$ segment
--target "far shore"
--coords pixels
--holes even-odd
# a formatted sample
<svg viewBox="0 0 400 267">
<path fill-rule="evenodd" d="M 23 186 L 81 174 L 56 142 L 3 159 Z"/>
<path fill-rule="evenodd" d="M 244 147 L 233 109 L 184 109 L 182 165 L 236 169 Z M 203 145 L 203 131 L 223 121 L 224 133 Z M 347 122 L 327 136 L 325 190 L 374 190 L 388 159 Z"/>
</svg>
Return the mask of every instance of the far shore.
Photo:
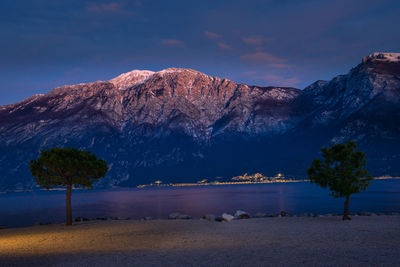
<svg viewBox="0 0 400 267">
<path fill-rule="evenodd" d="M 263 184 L 289 183 L 296 183 L 311 182 L 307 179 L 292 179 L 290 180 L 275 181 L 259 182 L 248 182 L 250 181 L 236 182 L 204 183 L 188 183 L 164 184 L 140 185 L 133 187 L 114 187 L 106 189 L 104 188 L 97 188 L 100 190 L 112 190 L 135 189 L 149 188 L 166 187 L 186 187 L 209 186 L 235 185 Z M 43 188 L 39 188 L 27 190 L 0 191 L 0 194 L 15 193 L 24 193 L 36 191 L 66 191 L 66 188 L 62 187 L 53 188 L 47 189 Z M 400 177 L 384 176 L 379 176 L 381 177 L 376 177 L 372 180 L 391 180 L 400 179 Z M 88 190 L 84 188 L 71 188 L 75 191 Z"/>
<path fill-rule="evenodd" d="M 342 221 L 340 216 L 310 217 L 280 217 L 236 220 L 229 222 L 213 222 L 205 220 L 100 221 L 79 222 L 69 227 L 59 224 L 0 230 L 0 266 L 173 266 L 271 266 L 282 265 L 319 266 L 400 266 L 400 215 L 391 216 L 353 216 L 351 221 Z"/>
</svg>

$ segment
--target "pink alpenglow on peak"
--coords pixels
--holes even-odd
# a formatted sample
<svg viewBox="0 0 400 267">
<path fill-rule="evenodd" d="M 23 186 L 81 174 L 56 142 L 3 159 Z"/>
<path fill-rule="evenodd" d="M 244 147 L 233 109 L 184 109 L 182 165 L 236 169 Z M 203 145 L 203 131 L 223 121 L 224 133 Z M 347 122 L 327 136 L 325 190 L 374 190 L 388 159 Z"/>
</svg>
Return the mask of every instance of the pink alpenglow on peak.
<svg viewBox="0 0 400 267">
<path fill-rule="evenodd" d="M 200 72 L 191 69 L 179 68 L 168 68 L 157 72 L 145 70 L 134 70 L 120 75 L 110 80 L 109 81 L 120 90 L 124 90 L 144 83 L 150 79 L 156 74 L 162 77 L 169 74 L 176 74 L 185 73 L 193 75 L 201 75 L 207 77 L 209 76 Z"/>
<path fill-rule="evenodd" d="M 115 85 L 118 89 L 123 90 L 139 84 L 141 84 L 148 80 L 155 72 L 146 70 L 135 70 L 128 72 L 120 75 L 108 81 Z"/>
<path fill-rule="evenodd" d="M 304 168 L 317 154 L 323 144 L 334 144 L 354 140 L 375 157 L 371 160 L 378 176 L 390 175 L 400 176 L 398 157 L 400 149 L 400 112 L 400 61 L 395 53 L 378 53 L 365 57 L 366 61 L 354 67 L 346 74 L 340 75 L 329 81 L 317 81 L 303 90 L 287 87 L 245 85 L 185 68 L 170 68 L 156 72 L 136 70 L 122 74 L 112 80 L 58 87 L 46 94 L 34 96 L 12 105 L 0 106 L 0 150 L 8 155 L 0 159 L 0 191 L 24 191 L 34 189 L 26 164 L 41 148 L 50 146 L 77 147 L 94 151 L 113 166 L 108 176 L 100 183 L 98 188 L 127 187 L 150 183 L 156 177 L 165 177 L 171 182 L 193 182 L 202 177 L 214 177 L 215 173 L 224 173 L 228 176 L 235 176 L 246 168 L 253 168 L 265 173 L 276 172 L 276 166 L 293 176 L 304 177 Z M 286 164 L 292 161 L 297 164 Z"/>
<path fill-rule="evenodd" d="M 197 75 L 209 76 L 205 74 L 195 70 L 186 68 L 177 68 L 171 67 L 173 68 L 168 68 L 157 72 L 155 72 L 161 76 L 164 76 L 166 74 L 184 73 L 188 73 Z"/>
<path fill-rule="evenodd" d="M 375 52 L 363 58 L 363 59 L 364 64 L 367 60 L 381 61 L 392 62 L 400 62 L 400 53 L 391 53 Z"/>
</svg>

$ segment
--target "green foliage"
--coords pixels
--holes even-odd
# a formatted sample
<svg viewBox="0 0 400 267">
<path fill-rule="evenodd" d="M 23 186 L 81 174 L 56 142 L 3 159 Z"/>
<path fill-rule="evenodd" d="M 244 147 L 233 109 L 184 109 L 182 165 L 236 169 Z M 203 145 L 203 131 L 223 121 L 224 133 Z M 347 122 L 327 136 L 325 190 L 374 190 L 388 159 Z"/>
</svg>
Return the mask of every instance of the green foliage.
<svg viewBox="0 0 400 267">
<path fill-rule="evenodd" d="M 308 170 L 308 176 L 312 183 L 316 183 L 324 188 L 328 187 L 331 192 L 330 194 L 336 198 L 348 196 L 366 189 L 373 177 L 369 175 L 365 167 L 366 164 L 365 153 L 356 150 L 357 146 L 355 142 L 351 141 L 344 144 L 336 144 L 329 148 L 322 148 L 322 155 L 325 160 L 316 159 L 313 161 L 311 166 Z"/>
<path fill-rule="evenodd" d="M 46 188 L 47 189 L 57 186 L 73 185 L 76 187 L 80 186 L 90 188 L 92 188 L 92 183 L 103 177 L 108 170 L 107 163 L 96 156 L 87 151 L 84 151 L 73 148 L 60 148 L 56 147 L 49 150 L 42 150 L 38 160 L 30 160 L 30 170 L 37 184 Z"/>
</svg>

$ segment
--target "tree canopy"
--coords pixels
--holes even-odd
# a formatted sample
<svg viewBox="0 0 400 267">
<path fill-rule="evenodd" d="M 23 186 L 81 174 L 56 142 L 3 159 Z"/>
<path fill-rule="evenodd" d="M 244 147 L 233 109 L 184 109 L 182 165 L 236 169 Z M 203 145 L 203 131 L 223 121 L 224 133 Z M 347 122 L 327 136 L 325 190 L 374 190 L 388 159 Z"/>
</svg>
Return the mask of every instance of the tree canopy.
<svg viewBox="0 0 400 267">
<path fill-rule="evenodd" d="M 333 145 L 329 148 L 323 148 L 321 149 L 324 160 L 316 159 L 313 161 L 311 166 L 308 170 L 308 176 L 311 182 L 319 185 L 324 188 L 328 187 L 332 196 L 336 198 L 346 197 L 345 210 L 343 219 L 348 219 L 347 215 L 349 198 L 351 194 L 354 194 L 366 189 L 370 182 L 373 178 L 365 168 L 366 164 L 366 156 L 363 152 L 356 150 L 357 146 L 355 142 L 350 141 L 346 143 Z"/>
<path fill-rule="evenodd" d="M 71 198 L 72 186 L 78 187 L 80 186 L 88 188 L 92 188 L 92 183 L 103 177 L 104 177 L 108 169 L 106 162 L 87 151 L 84 151 L 73 148 L 60 148 L 56 147 L 49 150 L 42 150 L 38 160 L 30 160 L 30 169 L 32 174 L 35 178 L 37 184 L 46 188 L 47 189 L 59 186 L 66 186 L 66 225 L 72 225 Z"/>
<path fill-rule="evenodd" d="M 32 174 L 35 178 L 36 183 L 48 189 L 52 187 L 63 186 L 70 184 L 76 187 L 82 186 L 83 187 L 92 188 L 92 184 L 105 175 L 108 170 L 107 164 L 104 160 L 98 159 L 98 157 L 87 151 L 84 151 L 73 148 L 60 148 L 56 147 L 49 150 L 42 150 L 38 160 L 30 160 L 30 169 Z"/>
</svg>

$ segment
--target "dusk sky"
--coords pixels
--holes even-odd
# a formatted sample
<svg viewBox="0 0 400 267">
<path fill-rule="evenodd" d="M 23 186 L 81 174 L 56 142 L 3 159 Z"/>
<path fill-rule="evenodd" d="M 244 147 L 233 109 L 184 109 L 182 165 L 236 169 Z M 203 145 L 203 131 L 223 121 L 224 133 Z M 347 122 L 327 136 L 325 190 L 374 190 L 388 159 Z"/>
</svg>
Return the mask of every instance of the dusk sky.
<svg viewBox="0 0 400 267">
<path fill-rule="evenodd" d="M 156 71 L 171 67 L 191 68 L 211 75 L 230 79 L 236 82 L 264 86 L 273 85 L 303 88 L 318 79 L 330 79 L 336 75 L 346 73 L 361 61 L 362 57 L 374 52 L 400 52 L 400 0 L 311 0 L 307 1 L 287 0 L 242 0 L 204 0 L 200 1 L 176 0 L 163 1 L 137 0 L 86 1 L 80 0 L 2 0 L 0 6 L 0 105 L 13 103 L 37 93 L 45 93 L 57 86 L 110 79 L 122 73 L 135 69 L 143 69 Z"/>
</svg>

